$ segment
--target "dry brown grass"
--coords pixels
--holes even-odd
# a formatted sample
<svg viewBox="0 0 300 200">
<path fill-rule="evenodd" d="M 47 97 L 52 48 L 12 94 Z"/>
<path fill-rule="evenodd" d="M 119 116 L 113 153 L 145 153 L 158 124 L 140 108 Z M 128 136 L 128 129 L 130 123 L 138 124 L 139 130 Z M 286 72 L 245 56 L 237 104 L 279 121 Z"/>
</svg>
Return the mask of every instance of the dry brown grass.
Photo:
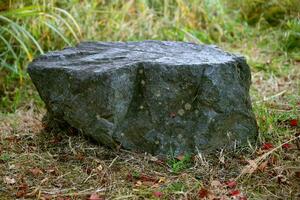
<svg viewBox="0 0 300 200">
<path fill-rule="evenodd" d="M 280 72 L 280 76 L 269 72 L 253 71 L 253 86 L 251 90 L 254 108 L 260 128 L 259 142 L 246 149 L 238 149 L 233 152 L 217 152 L 213 155 L 198 154 L 186 162 L 181 161 L 171 158 L 165 160 L 146 154 L 139 154 L 123 150 L 111 150 L 92 143 L 87 139 L 71 130 L 64 132 L 56 130 L 48 130 L 41 122 L 45 111 L 34 104 L 29 103 L 13 114 L 0 114 L 0 199 L 88 199 L 93 192 L 103 199 L 159 199 L 155 196 L 162 194 L 161 199 L 243 199 L 244 195 L 248 199 L 295 199 L 300 198 L 300 141 L 294 137 L 300 132 L 300 127 L 290 127 L 290 119 L 300 119 L 300 63 L 296 61 L 287 61 L 291 70 L 286 73 Z M 236 49 L 245 54 L 250 55 L 257 63 L 264 62 L 263 53 L 258 49 L 252 48 L 250 53 L 247 49 Z M 272 143 L 273 148 L 262 150 L 262 143 Z M 181 162 L 181 170 L 173 164 Z M 227 182 L 236 183 L 236 186 L 229 187 Z M 290 140 L 291 140 L 283 149 L 281 145 Z M 239 197 L 233 197 L 232 194 L 239 192 Z M 279 69 L 280 61 L 276 61 Z M 276 58 L 273 54 L 270 58 Z M 266 65 L 272 65 L 266 61 Z"/>
<path fill-rule="evenodd" d="M 199 154 L 194 156 L 190 163 L 191 165 L 186 164 L 180 172 L 174 173 L 169 161 L 146 154 L 138 154 L 124 150 L 111 150 L 92 143 L 82 136 L 74 133 L 72 130 L 65 132 L 46 130 L 41 121 L 44 110 L 36 111 L 32 110 L 21 110 L 14 114 L 0 116 L 0 152 L 1 156 L 0 167 L 0 199 L 14 199 L 18 198 L 33 199 L 87 199 L 93 192 L 104 199 L 156 199 L 155 194 L 162 194 L 162 199 L 202 199 L 199 197 L 226 199 L 240 199 L 229 194 L 235 191 L 240 191 L 240 197 L 247 196 L 248 199 L 295 199 L 300 198 L 300 156 L 299 141 L 294 137 L 300 129 L 295 127 L 291 127 L 285 122 L 276 123 L 276 127 L 268 127 L 267 131 L 284 131 L 273 145 L 278 147 L 275 151 L 263 150 L 258 146 L 253 146 L 251 151 L 219 152 L 214 155 L 207 155 Z M 260 103 L 271 104 L 282 106 L 277 101 L 285 95 L 293 93 L 296 86 L 294 81 L 289 85 L 290 78 L 272 79 L 259 78 L 259 74 L 254 74 L 254 82 L 257 90 L 275 96 Z M 283 81 L 287 81 L 284 94 L 276 96 L 279 91 L 274 81 L 279 84 Z M 283 149 L 279 146 L 289 139 L 293 139 L 287 149 Z M 236 180 L 237 186 L 230 188 L 225 184 L 231 180 Z M 258 157 L 266 157 L 257 162 Z M 263 83 L 256 83 L 256 81 L 263 81 Z M 258 117 L 264 117 L 258 113 Z M 300 109 L 300 105 L 295 109 Z"/>
<path fill-rule="evenodd" d="M 236 51 L 245 55 L 251 66 L 254 84 L 251 90 L 254 108 L 260 128 L 258 143 L 251 146 L 246 150 L 237 150 L 233 152 L 217 152 L 213 155 L 198 154 L 186 163 L 172 158 L 165 160 L 146 154 L 139 154 L 123 150 L 110 150 L 92 143 L 87 139 L 71 130 L 64 132 L 45 129 L 41 121 L 45 111 L 38 106 L 38 100 L 33 100 L 35 92 L 31 92 L 33 87 L 29 85 L 24 90 L 6 77 L 7 73 L 2 74 L 0 84 L 1 110 L 3 106 L 3 112 L 16 112 L 12 114 L 0 114 L 0 199 L 87 199 L 94 193 L 104 199 L 154 199 L 162 193 L 162 199 L 226 199 L 243 199 L 231 195 L 240 191 L 240 197 L 245 196 L 249 199 L 300 199 L 300 141 L 294 137 L 300 132 L 300 127 L 290 127 L 290 119 L 300 119 L 300 71 L 299 50 L 287 51 L 290 41 L 295 43 L 299 40 L 292 41 L 293 37 L 283 38 L 297 31 L 296 26 L 291 30 L 261 27 L 261 22 L 255 28 L 235 21 L 235 17 L 223 13 L 220 5 L 208 7 L 204 6 L 205 1 L 193 0 L 200 6 L 195 7 L 178 0 L 180 5 L 167 5 L 168 1 L 157 1 L 158 3 L 167 2 L 156 10 L 145 5 L 144 1 L 113 1 L 108 5 L 93 3 L 97 1 L 75 0 L 74 5 L 66 1 L 49 1 L 49 5 L 59 2 L 73 15 L 84 30 L 84 38 L 91 40 L 130 40 L 153 39 L 176 40 L 210 43 L 215 43 L 230 51 Z M 26 27 L 38 38 L 42 38 L 41 45 L 46 49 L 61 48 L 62 42 L 53 42 L 51 35 L 34 23 L 26 23 Z M 273 148 L 262 150 L 262 143 L 272 143 Z M 19 62 L 26 63 L 25 54 L 21 54 Z M 292 139 L 285 148 L 281 148 L 282 144 Z M 291 23 L 291 20 L 283 20 L 284 24 Z M 203 15 L 200 21 L 195 14 Z M 178 165 L 173 164 L 182 164 L 178 173 Z M 21 46 L 13 46 L 19 51 Z"/>
</svg>

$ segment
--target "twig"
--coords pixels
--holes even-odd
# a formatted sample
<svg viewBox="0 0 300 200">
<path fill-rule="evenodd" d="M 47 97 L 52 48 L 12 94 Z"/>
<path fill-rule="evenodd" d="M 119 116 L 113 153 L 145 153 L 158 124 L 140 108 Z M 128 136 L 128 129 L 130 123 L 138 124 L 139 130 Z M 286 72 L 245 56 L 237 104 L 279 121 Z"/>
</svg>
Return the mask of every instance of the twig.
<svg viewBox="0 0 300 200">
<path fill-rule="evenodd" d="M 126 199 L 133 197 L 136 197 L 136 195 L 125 195 L 127 196 L 122 196 L 114 198 L 115 200 Z"/>
<path fill-rule="evenodd" d="M 300 135 L 291 139 L 286 142 L 283 143 L 275 148 L 264 154 L 255 159 L 254 161 L 257 165 L 264 160 L 271 154 L 279 149 L 285 144 L 289 143 L 300 138 Z M 246 174 L 246 170 L 244 169 L 251 167 L 251 163 L 250 165 L 245 166 L 242 171 L 239 175 L 239 176 L 235 178 L 236 181 L 245 174 Z"/>
<path fill-rule="evenodd" d="M 63 177 L 69 174 L 71 174 L 71 172 L 69 172 L 67 173 L 62 175 L 56 178 L 55 181 L 57 181 Z"/>
<path fill-rule="evenodd" d="M 57 194 L 51 195 L 52 198 L 64 196 L 76 196 L 74 195 L 79 196 L 88 195 L 90 194 L 92 190 L 94 190 L 93 188 L 91 188 L 81 191 L 77 192 L 73 192 L 62 194 L 58 193 L 60 194 Z M 103 189 L 98 188 L 97 190 L 96 188 L 95 192 L 99 192 L 107 190 L 103 188 Z M 43 193 L 48 193 L 45 191 L 43 191 Z"/>
<path fill-rule="evenodd" d="M 91 177 L 96 176 L 96 174 L 92 174 L 92 173 L 81 183 L 86 183 Z"/>
<path fill-rule="evenodd" d="M 120 156 L 116 156 L 112 161 L 110 164 L 105 170 L 102 176 L 101 177 L 100 181 L 98 182 L 102 183 L 102 181 L 104 177 L 104 176 L 107 172 L 108 170 L 114 163 L 119 157 Z"/>
<path fill-rule="evenodd" d="M 286 92 L 288 91 L 286 90 L 284 90 L 274 95 L 267 97 L 263 97 L 263 100 L 256 101 L 255 103 L 259 103 L 271 100 L 272 99 L 280 96 Z"/>
<path fill-rule="evenodd" d="M 69 146 L 71 150 L 74 155 L 78 155 L 77 154 L 76 150 L 72 147 L 71 141 L 71 137 L 70 136 L 68 140 Z"/>
</svg>

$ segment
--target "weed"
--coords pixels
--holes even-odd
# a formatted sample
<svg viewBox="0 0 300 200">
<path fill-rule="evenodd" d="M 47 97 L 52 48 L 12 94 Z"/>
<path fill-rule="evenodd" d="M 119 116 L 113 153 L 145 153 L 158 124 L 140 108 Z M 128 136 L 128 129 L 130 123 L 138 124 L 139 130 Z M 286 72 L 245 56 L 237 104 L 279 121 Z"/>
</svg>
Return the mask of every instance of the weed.
<svg viewBox="0 0 300 200">
<path fill-rule="evenodd" d="M 256 171 L 241 176 L 234 191 L 244 192 L 249 199 L 268 199 L 272 198 L 291 199 L 299 199 L 299 141 L 294 141 L 282 148 L 277 148 L 299 133 L 299 126 L 291 125 L 291 120 L 299 120 L 300 92 L 299 16 L 300 10 L 298 0 L 239 0 L 235 1 L 221 0 L 132 0 L 126 1 L 116 0 L 112 1 L 98 0 L 57 0 L 47 1 L 43 0 L 11 1 L 0 0 L 0 153 L 0 177 L 5 177 L 9 180 L 17 180 L 14 184 L 0 180 L 0 196 L 6 199 L 25 198 L 80 198 L 85 199 L 93 193 L 115 199 L 129 198 L 133 199 L 150 198 L 158 194 L 167 199 L 198 199 L 200 194 L 198 189 L 203 188 L 204 195 L 215 194 L 217 198 L 228 197 L 232 193 L 219 184 L 229 179 L 235 179 L 242 170 L 250 163 L 257 167 Z M 258 163 L 251 162 L 268 150 L 258 145 L 253 147 L 253 152 L 240 155 L 236 152 L 231 156 L 225 156 L 221 164 L 211 156 L 203 160 L 202 154 L 192 158 L 187 155 L 179 159 L 171 156 L 167 162 L 167 166 L 163 163 L 155 164 L 148 156 L 127 152 L 116 152 L 89 143 L 80 136 L 69 136 L 63 132 L 56 134 L 42 129 L 41 118 L 45 113 L 44 106 L 26 72 L 27 64 L 35 57 L 50 50 L 56 50 L 83 40 L 124 41 L 141 40 L 145 39 L 176 40 L 198 43 L 216 44 L 227 50 L 244 54 L 252 70 L 252 80 L 251 95 L 254 109 L 260 129 L 258 144 L 263 143 L 277 149 Z M 127 178 L 128 172 L 132 172 L 134 181 L 128 182 Z M 70 141 L 74 152 L 67 148 Z"/>
<path fill-rule="evenodd" d="M 181 191 L 185 191 L 186 189 L 184 185 L 184 183 L 180 182 L 175 182 L 173 183 L 168 186 L 168 190 L 173 191 L 171 192 Z"/>
<path fill-rule="evenodd" d="M 192 157 L 189 155 L 184 155 L 182 159 L 177 159 L 179 158 L 172 157 L 169 159 L 168 159 L 167 163 L 169 164 L 171 168 L 174 173 L 177 173 L 185 169 L 189 168 L 192 164 Z"/>
<path fill-rule="evenodd" d="M 10 160 L 10 155 L 6 153 L 5 153 L 1 155 L 0 158 L 1 161 L 6 162 Z"/>
</svg>

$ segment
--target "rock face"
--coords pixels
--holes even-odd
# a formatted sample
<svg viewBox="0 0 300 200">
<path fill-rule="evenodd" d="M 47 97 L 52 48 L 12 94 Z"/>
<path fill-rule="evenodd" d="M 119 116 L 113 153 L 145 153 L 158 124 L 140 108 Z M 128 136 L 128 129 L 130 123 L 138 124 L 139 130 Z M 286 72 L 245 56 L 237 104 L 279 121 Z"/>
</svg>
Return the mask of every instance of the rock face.
<svg viewBox="0 0 300 200">
<path fill-rule="evenodd" d="M 255 138 L 258 132 L 255 117 L 252 111 L 249 95 L 249 88 L 251 80 L 250 70 L 243 57 L 224 52 L 213 46 L 199 45 L 181 42 L 144 41 L 142 42 L 91 42 L 81 43 L 76 47 L 48 53 L 36 59 L 30 64 L 28 71 L 53 120 L 74 127 L 103 145 L 111 147 L 121 146 L 128 149 L 156 154 L 174 154 L 191 153 L 204 150 L 213 150 L 238 144 L 245 144 L 247 140 Z"/>
</svg>

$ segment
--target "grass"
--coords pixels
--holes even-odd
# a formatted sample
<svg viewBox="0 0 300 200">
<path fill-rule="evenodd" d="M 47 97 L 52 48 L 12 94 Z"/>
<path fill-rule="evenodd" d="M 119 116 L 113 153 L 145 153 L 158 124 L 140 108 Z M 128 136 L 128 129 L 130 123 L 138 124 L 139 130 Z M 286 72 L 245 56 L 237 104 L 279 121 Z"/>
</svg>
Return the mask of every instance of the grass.
<svg viewBox="0 0 300 200">
<path fill-rule="evenodd" d="M 14 199 L 18 198 L 35 199 L 87 199 L 93 192 L 106 199 L 201 199 L 217 197 L 229 199 L 239 192 L 239 196 L 251 199 L 300 199 L 300 141 L 296 138 L 300 131 L 300 127 L 292 125 L 293 120 L 300 120 L 300 11 L 298 1 L 294 0 L 276 1 L 254 0 L 233 1 L 221 0 L 193 0 L 189 1 L 179 0 L 96 1 L 96 0 L 51 1 L 31 0 L 14 2 L 0 1 L 0 98 L 0 199 Z M 258 141 L 245 151 L 225 152 L 217 152 L 213 155 L 198 154 L 193 156 L 171 157 L 166 160 L 146 154 L 138 154 L 124 150 L 113 151 L 91 143 L 87 139 L 71 130 L 64 132 L 56 130 L 48 130 L 42 122 L 42 117 L 45 113 L 44 107 L 26 72 L 27 63 L 41 53 L 71 45 L 83 40 L 102 40 L 107 41 L 140 40 L 145 39 L 176 40 L 220 45 L 223 49 L 245 55 L 252 70 L 252 82 L 251 93 L 254 110 L 260 129 Z M 237 186 L 232 186 L 233 181 Z"/>
</svg>

